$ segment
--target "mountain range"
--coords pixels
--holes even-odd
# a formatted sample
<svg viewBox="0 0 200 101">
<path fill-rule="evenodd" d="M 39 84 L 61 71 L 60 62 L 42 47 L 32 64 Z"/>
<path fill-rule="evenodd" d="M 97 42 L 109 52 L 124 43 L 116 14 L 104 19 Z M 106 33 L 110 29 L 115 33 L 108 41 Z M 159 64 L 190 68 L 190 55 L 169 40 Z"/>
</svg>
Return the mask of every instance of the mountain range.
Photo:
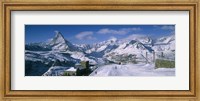
<svg viewBox="0 0 200 101">
<path fill-rule="evenodd" d="M 45 42 L 33 43 L 29 43 L 25 45 L 25 75 L 28 76 L 36 76 L 41 75 L 45 72 L 53 65 L 55 61 L 59 61 L 61 66 L 72 67 L 77 63 L 81 61 L 86 61 L 86 60 L 90 62 L 90 64 L 103 64 L 122 61 L 123 62 L 134 62 L 138 61 L 143 62 L 147 60 L 151 61 L 152 59 L 152 53 L 155 52 L 159 54 L 155 55 L 158 57 L 161 51 L 162 52 L 166 53 L 166 57 L 169 58 L 175 58 L 175 35 L 160 37 L 162 38 L 153 39 L 149 37 L 142 35 L 133 35 L 123 39 L 112 38 L 108 40 L 90 45 L 88 44 L 74 44 L 65 39 L 63 35 L 59 31 L 55 31 L 55 36 L 51 39 L 50 39 Z M 146 54 L 148 54 L 148 57 L 146 57 Z"/>
</svg>

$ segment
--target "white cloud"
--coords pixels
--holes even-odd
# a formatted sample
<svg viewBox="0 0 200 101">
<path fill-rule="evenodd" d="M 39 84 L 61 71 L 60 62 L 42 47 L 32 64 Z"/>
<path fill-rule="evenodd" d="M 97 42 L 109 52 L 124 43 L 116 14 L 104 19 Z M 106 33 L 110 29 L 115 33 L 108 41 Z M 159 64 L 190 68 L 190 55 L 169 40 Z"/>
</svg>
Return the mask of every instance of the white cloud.
<svg viewBox="0 0 200 101">
<path fill-rule="evenodd" d="M 142 30 L 139 28 L 124 28 L 117 30 L 116 30 L 105 28 L 106 29 L 101 29 L 98 31 L 96 32 L 99 34 L 111 34 L 124 35 L 128 33 L 128 32 Z"/>
<path fill-rule="evenodd" d="M 129 40 L 140 38 L 147 37 L 147 35 L 141 34 L 131 34 L 133 35 L 129 35 L 126 39 L 131 39 Z"/>
<path fill-rule="evenodd" d="M 89 40 L 97 39 L 91 35 L 95 34 L 91 31 L 84 31 L 86 32 L 82 32 L 76 35 L 75 37 L 80 40 L 86 39 Z"/>
<path fill-rule="evenodd" d="M 164 25 L 166 26 L 162 26 L 161 29 L 166 30 L 175 30 L 175 26 L 170 26 Z"/>
<path fill-rule="evenodd" d="M 164 30 L 169 30 L 171 32 L 168 34 L 175 34 L 175 26 L 165 25 L 166 26 L 162 26 L 161 29 Z"/>
<path fill-rule="evenodd" d="M 142 29 L 138 27 L 136 28 L 123 28 L 120 30 L 129 31 L 137 31 Z"/>
<path fill-rule="evenodd" d="M 106 28 L 107 29 L 101 29 L 96 33 L 101 34 L 114 34 L 123 35 L 127 33 L 126 31 L 118 30 L 114 30 Z"/>
</svg>

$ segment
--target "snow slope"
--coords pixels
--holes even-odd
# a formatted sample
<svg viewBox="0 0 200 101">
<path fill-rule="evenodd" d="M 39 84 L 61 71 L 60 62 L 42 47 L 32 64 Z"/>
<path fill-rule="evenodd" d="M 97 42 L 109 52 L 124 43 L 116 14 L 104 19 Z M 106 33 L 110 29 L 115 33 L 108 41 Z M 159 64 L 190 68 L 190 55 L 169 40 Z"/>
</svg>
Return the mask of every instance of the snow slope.
<svg viewBox="0 0 200 101">
<path fill-rule="evenodd" d="M 162 68 L 154 69 L 155 66 L 151 64 L 130 64 L 122 65 L 114 64 L 110 64 L 112 65 L 107 65 L 99 67 L 93 72 L 89 75 L 92 76 L 175 76 L 175 68 L 169 69 L 171 68 Z"/>
</svg>

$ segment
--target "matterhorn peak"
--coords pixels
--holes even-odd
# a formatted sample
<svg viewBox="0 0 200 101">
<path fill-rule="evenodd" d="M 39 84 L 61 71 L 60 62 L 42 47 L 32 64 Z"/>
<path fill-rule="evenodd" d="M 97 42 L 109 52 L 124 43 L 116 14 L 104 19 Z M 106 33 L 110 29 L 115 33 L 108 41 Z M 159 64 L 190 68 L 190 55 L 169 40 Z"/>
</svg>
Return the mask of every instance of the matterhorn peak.
<svg viewBox="0 0 200 101">
<path fill-rule="evenodd" d="M 55 32 L 56 34 L 54 38 L 53 39 L 60 42 L 65 42 L 65 40 L 62 34 L 60 33 L 62 32 L 56 31 Z"/>
<path fill-rule="evenodd" d="M 62 32 L 56 31 L 55 30 L 55 35 L 56 33 L 55 37 L 54 37 L 48 41 L 48 46 L 49 44 L 52 48 L 52 50 L 59 50 L 63 51 L 68 50 L 75 50 L 75 46 L 74 48 L 73 43 L 72 45 L 69 41 L 65 40 L 64 36 L 60 33 Z"/>
<path fill-rule="evenodd" d="M 49 46 L 50 45 L 54 45 L 61 44 L 64 43 L 62 44 L 66 43 L 66 41 L 61 33 L 62 32 L 56 31 L 55 32 L 55 36 L 51 39 L 48 41 Z"/>
<path fill-rule="evenodd" d="M 64 40 L 64 38 L 62 34 L 60 34 L 62 33 L 56 30 L 55 32 L 56 34 L 54 38 L 59 38 L 63 40 Z"/>
<path fill-rule="evenodd" d="M 57 30 L 53 31 L 57 34 L 59 34 L 61 33 Z"/>
</svg>

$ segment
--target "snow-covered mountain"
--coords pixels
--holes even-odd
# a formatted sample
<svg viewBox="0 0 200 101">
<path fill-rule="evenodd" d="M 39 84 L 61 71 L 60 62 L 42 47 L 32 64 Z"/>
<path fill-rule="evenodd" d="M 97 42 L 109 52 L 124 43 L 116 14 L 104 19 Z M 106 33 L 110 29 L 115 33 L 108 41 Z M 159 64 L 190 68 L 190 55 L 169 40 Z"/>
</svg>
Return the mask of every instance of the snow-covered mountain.
<svg viewBox="0 0 200 101">
<path fill-rule="evenodd" d="M 109 40 L 98 43 L 93 44 L 91 48 L 86 51 L 86 53 L 90 55 L 96 57 L 100 57 L 101 59 L 103 55 L 115 49 L 119 46 L 118 44 L 118 40 L 116 38 L 113 38 L 109 39 Z"/>
<path fill-rule="evenodd" d="M 155 51 L 175 51 L 175 35 L 172 35 L 170 36 L 158 38 L 154 44 L 155 45 L 151 48 Z"/>
<path fill-rule="evenodd" d="M 63 36 L 60 32 L 56 31 L 54 32 L 56 33 L 55 37 L 49 40 L 46 45 L 51 47 L 52 49 L 53 50 L 58 51 L 56 50 L 60 51 L 64 51 L 71 50 L 75 49 L 75 48 L 69 41 L 65 40 Z"/>
<path fill-rule="evenodd" d="M 62 34 L 58 31 L 55 31 L 56 34 L 55 35 L 52 39 L 47 40 L 46 42 L 34 43 L 26 44 L 25 48 L 26 50 L 37 51 L 41 51 L 39 50 L 44 51 L 42 50 L 50 51 L 48 50 L 57 51 L 63 52 L 66 51 L 80 51 L 84 50 L 85 46 L 84 48 L 83 45 L 75 45 L 70 42 L 64 38 Z"/>
<path fill-rule="evenodd" d="M 120 39 L 121 43 L 128 42 L 134 40 L 146 45 L 152 45 L 153 44 L 153 40 L 149 37 L 144 35 L 135 35 L 135 34 L 128 36 L 128 37 L 121 40 Z"/>
<path fill-rule="evenodd" d="M 144 44 L 137 40 L 129 40 L 131 41 L 127 41 L 123 43 L 119 44 L 117 48 L 112 50 L 109 52 L 105 54 L 104 53 L 104 58 L 106 58 L 110 60 L 111 61 L 116 61 L 114 62 L 121 61 L 125 61 L 130 62 L 133 60 L 134 57 L 136 59 L 134 60 L 135 62 L 137 58 L 137 60 L 140 59 L 138 60 L 144 59 L 145 62 L 144 55 L 146 52 L 151 53 L 153 50 L 150 48 L 152 47 L 146 46 Z M 127 61 L 127 60 L 131 60 L 131 61 Z M 128 58 L 133 58 L 131 59 Z M 123 59 L 125 60 L 122 60 Z"/>
<path fill-rule="evenodd" d="M 25 45 L 25 59 L 26 75 L 43 75 L 43 73 L 47 71 L 56 61 L 59 61 L 61 65 L 58 66 L 71 67 L 72 67 L 77 63 L 81 61 L 86 61 L 86 60 L 93 64 L 103 64 L 109 62 L 116 62 L 120 61 L 131 62 L 135 63 L 137 61 L 145 61 L 149 58 L 152 58 L 152 53 L 153 51 L 158 52 L 165 52 L 167 51 L 170 55 L 171 57 L 171 52 L 175 52 L 175 36 L 173 35 L 165 37 L 159 38 L 158 39 L 154 41 L 149 37 L 142 35 L 133 35 L 123 39 L 112 38 L 108 40 L 90 45 L 84 44 L 74 44 L 65 39 L 62 34 L 58 31 L 55 31 L 55 36 L 51 39 L 45 42 L 37 43 L 30 43 Z M 149 54 L 148 58 L 144 58 L 147 53 Z"/>
<path fill-rule="evenodd" d="M 165 44 L 169 43 L 173 43 L 171 42 L 175 41 L 175 35 L 170 35 L 172 36 L 167 36 L 159 38 L 157 40 L 156 44 L 163 43 L 167 43 Z"/>
<path fill-rule="evenodd" d="M 85 60 L 92 61 L 90 62 L 96 63 L 96 61 L 87 57 L 86 58 L 86 54 L 84 54 L 84 50 L 88 49 L 90 47 L 87 45 L 77 45 L 73 44 L 66 40 L 60 32 L 56 31 L 55 33 L 56 33 L 55 37 L 45 42 L 35 43 L 30 43 L 25 45 L 25 64 L 26 70 L 25 75 L 41 75 L 49 69 L 49 67 L 51 67 L 55 61 L 59 61 L 62 65 L 63 66 L 73 66 L 78 62 Z"/>
</svg>

